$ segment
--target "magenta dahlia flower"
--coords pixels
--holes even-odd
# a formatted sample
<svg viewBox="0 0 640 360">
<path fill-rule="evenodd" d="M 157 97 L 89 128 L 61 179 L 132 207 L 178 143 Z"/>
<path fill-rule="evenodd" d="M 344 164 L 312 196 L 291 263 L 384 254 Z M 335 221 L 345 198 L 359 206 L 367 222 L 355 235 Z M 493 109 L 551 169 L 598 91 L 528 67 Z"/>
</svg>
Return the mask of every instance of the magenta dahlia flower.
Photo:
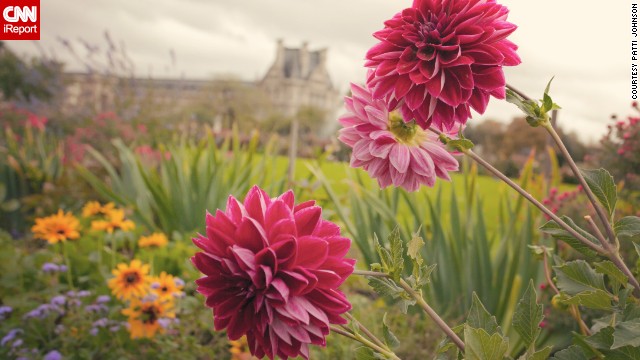
<svg viewBox="0 0 640 360">
<path fill-rule="evenodd" d="M 505 38 L 516 29 L 516 25 L 507 22 L 508 9 L 492 0 L 414 0 L 412 7 L 404 10 L 385 22 L 385 28 L 373 34 L 380 42 L 368 51 L 366 66 L 376 70 L 367 79 L 375 99 L 387 98 L 400 102 L 402 114 L 406 120 L 414 120 L 425 129 L 432 123 L 441 130 L 452 129 L 455 123 L 464 125 L 471 116 L 470 107 L 481 114 L 486 110 L 490 95 L 500 99 L 505 99 L 505 80 L 502 66 L 517 66 L 521 61 L 516 52 L 517 46 Z"/>
<path fill-rule="evenodd" d="M 437 135 L 421 128 L 413 121 L 405 122 L 397 111 L 388 112 L 386 101 L 374 99 L 369 89 L 351 84 L 352 97 L 345 98 L 347 113 L 338 120 L 345 127 L 340 130 L 339 140 L 352 148 L 351 166 L 364 168 L 379 184 L 382 188 L 392 185 L 404 188 L 409 191 L 416 191 L 422 184 L 433 186 L 437 177 L 450 180 L 448 172 L 458 170 L 458 162 L 439 140 Z"/>
<path fill-rule="evenodd" d="M 202 250 L 190 260 L 205 276 L 197 280 L 198 291 L 206 297 L 206 305 L 213 309 L 215 330 L 226 329 L 229 339 L 235 340 L 246 334 L 251 353 L 259 358 L 279 356 L 284 359 L 298 356 L 309 357 L 309 344 L 325 345 L 325 337 L 329 332 L 329 325 L 347 323 L 340 315 L 352 308 L 343 293 L 337 289 L 353 271 L 355 260 L 344 258 L 352 242 L 341 235 L 338 226 L 321 218 L 321 209 L 312 200 L 296 205 L 291 190 L 276 198 L 272 199 L 256 185 L 248 193 L 243 204 L 230 195 L 225 212 L 217 210 L 215 215 L 206 214 L 206 236 L 200 235 L 192 240 Z"/>
</svg>

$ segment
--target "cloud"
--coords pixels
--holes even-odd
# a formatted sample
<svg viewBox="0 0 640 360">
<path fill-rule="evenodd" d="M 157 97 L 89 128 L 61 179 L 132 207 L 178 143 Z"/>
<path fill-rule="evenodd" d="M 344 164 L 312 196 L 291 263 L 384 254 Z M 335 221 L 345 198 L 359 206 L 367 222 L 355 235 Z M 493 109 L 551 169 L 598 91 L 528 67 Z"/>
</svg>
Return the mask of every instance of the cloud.
<svg viewBox="0 0 640 360">
<path fill-rule="evenodd" d="M 103 32 L 107 29 L 117 43 L 123 42 L 139 74 L 166 77 L 210 78 L 216 74 L 236 74 L 247 81 L 262 77 L 274 59 L 276 39 L 283 38 L 287 46 L 297 46 L 307 40 L 311 49 L 329 47 L 328 66 L 334 84 L 344 92 L 350 82 L 363 82 L 365 74 L 363 67 L 365 53 L 376 41 L 370 34 L 383 27 L 384 21 L 411 4 L 411 0 L 241 0 L 141 0 L 137 1 L 113 0 L 78 1 L 74 0 L 57 0 L 53 2 L 43 2 L 41 11 L 43 34 L 38 46 L 68 62 L 71 69 L 82 70 L 58 44 L 58 37 L 73 40 L 81 38 L 104 49 Z M 604 6 L 592 6 L 579 2 L 501 0 L 510 10 L 509 20 L 520 27 L 511 37 L 520 46 L 519 53 L 524 62 L 519 66 L 505 70 L 508 82 L 529 94 L 539 97 L 548 79 L 555 75 L 552 94 L 563 107 L 560 123 L 569 129 L 579 130 L 584 138 L 593 140 L 606 131 L 606 125 L 612 112 L 625 112 L 629 107 L 629 10 L 626 2 L 612 2 Z M 485 116 L 507 120 L 518 114 L 514 106 L 493 99 Z M 37 55 L 38 47 L 29 42 L 12 42 L 8 45 L 19 52 Z M 177 65 L 172 67 L 170 52 L 176 53 Z"/>
</svg>

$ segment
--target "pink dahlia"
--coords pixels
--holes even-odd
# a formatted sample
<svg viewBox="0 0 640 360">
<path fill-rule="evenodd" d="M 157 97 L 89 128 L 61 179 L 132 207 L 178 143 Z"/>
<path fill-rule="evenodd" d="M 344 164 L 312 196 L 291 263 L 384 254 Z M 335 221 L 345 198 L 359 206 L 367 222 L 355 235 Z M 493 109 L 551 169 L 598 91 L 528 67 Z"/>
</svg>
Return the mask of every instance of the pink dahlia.
<svg viewBox="0 0 640 360">
<path fill-rule="evenodd" d="M 486 110 L 490 95 L 500 99 L 505 98 L 505 80 L 502 66 L 518 65 L 521 61 L 516 52 L 517 46 L 505 38 L 516 29 L 515 25 L 506 21 L 508 9 L 492 0 L 414 0 L 412 7 L 404 10 L 385 22 L 385 28 L 373 34 L 380 42 L 368 51 L 366 66 L 376 70 L 367 79 L 375 99 L 390 98 L 401 103 L 401 110 L 406 120 L 415 119 L 420 126 L 427 128 L 431 123 L 443 130 L 453 128 L 455 123 L 464 124 L 471 117 L 470 107 L 481 114 Z"/>
<path fill-rule="evenodd" d="M 345 98 L 347 113 L 338 120 L 345 127 L 340 130 L 339 139 L 353 149 L 351 160 L 351 167 L 363 167 L 383 188 L 392 184 L 415 192 L 422 184 L 433 186 L 437 177 L 450 180 L 448 171 L 458 171 L 458 161 L 445 149 L 445 145 L 440 142 L 437 135 L 421 128 L 413 121 L 405 122 L 396 111 L 388 112 L 386 101 L 374 99 L 369 89 L 351 84 L 352 97 Z"/>
<path fill-rule="evenodd" d="M 289 191 L 272 200 L 261 188 L 252 187 L 242 204 L 230 195 L 226 211 L 217 210 L 215 215 L 206 214 L 206 236 L 200 235 L 192 240 L 203 252 L 196 253 L 191 262 L 206 276 L 196 280 L 198 291 L 206 297 L 206 305 L 213 309 L 215 330 L 226 329 L 229 339 L 235 340 L 246 334 L 251 353 L 259 358 L 279 356 L 284 359 L 298 356 L 309 357 L 309 344 L 325 345 L 325 337 L 329 332 L 329 324 L 342 324 L 347 323 L 340 315 L 352 307 L 343 293 L 337 289 L 353 271 L 355 260 L 344 258 L 351 245 L 350 239 L 341 236 L 339 226 L 321 218 L 321 209 L 311 200 L 295 206 L 293 193 Z"/>
</svg>

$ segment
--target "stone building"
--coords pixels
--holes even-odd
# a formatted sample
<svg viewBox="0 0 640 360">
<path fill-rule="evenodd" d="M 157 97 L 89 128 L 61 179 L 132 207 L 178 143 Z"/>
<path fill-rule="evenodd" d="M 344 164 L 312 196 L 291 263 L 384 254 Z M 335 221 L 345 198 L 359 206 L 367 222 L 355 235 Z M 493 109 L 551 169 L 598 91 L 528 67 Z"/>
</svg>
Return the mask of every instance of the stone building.
<svg viewBox="0 0 640 360">
<path fill-rule="evenodd" d="M 215 107 L 214 103 L 224 103 L 235 97 L 234 92 L 245 92 L 253 95 L 257 92 L 262 92 L 274 111 L 288 118 L 294 118 L 302 107 L 312 107 L 322 112 L 328 121 L 335 121 L 335 115 L 341 104 L 339 91 L 332 84 L 327 67 L 327 49 L 310 51 L 306 42 L 299 48 L 286 48 L 282 40 L 278 40 L 273 64 L 261 80 L 252 82 L 240 81 L 234 86 L 228 86 L 229 80 L 183 79 L 166 79 L 119 77 L 110 74 L 90 73 L 65 73 L 66 89 L 62 108 L 70 112 L 77 112 L 84 106 L 83 113 L 90 112 L 98 113 L 108 111 L 125 112 L 124 118 L 141 116 L 140 107 L 145 104 L 152 108 L 170 110 L 167 115 L 183 113 L 195 105 L 202 106 L 203 101 L 210 101 L 211 107 Z M 228 116 L 224 114 L 213 115 L 217 118 Z M 248 103 L 241 106 L 252 107 Z"/>
<path fill-rule="evenodd" d="M 284 115 L 290 117 L 295 116 L 298 110 L 304 106 L 311 106 L 324 111 L 327 117 L 333 117 L 340 102 L 340 95 L 337 89 L 332 84 L 327 67 L 327 49 L 310 51 L 307 42 L 303 43 L 301 48 L 291 48 L 285 47 L 282 40 L 278 40 L 277 44 L 275 61 L 258 86 L 263 89 L 270 98 L 275 108 Z"/>
</svg>

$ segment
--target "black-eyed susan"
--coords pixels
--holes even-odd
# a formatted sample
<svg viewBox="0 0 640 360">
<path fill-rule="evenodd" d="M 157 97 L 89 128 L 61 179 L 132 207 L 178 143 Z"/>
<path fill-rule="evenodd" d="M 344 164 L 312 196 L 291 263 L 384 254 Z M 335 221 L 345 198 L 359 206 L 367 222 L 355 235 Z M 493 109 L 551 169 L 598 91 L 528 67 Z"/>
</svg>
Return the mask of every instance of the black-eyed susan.
<svg viewBox="0 0 640 360">
<path fill-rule="evenodd" d="M 177 278 L 163 271 L 158 277 L 154 277 L 150 279 L 151 287 L 151 292 L 159 297 L 159 298 L 169 300 L 173 300 L 173 298 L 182 294 L 182 291 L 184 282 Z"/>
<path fill-rule="evenodd" d="M 166 246 L 168 242 L 166 235 L 162 233 L 153 233 L 152 235 L 146 236 L 141 237 L 138 241 L 138 246 L 142 248 L 158 248 Z"/>
<path fill-rule="evenodd" d="M 51 244 L 55 244 L 59 242 L 76 239 L 80 237 L 79 228 L 80 225 L 78 219 L 71 213 L 65 213 L 60 209 L 57 214 L 46 217 L 35 219 L 36 223 L 31 229 L 35 237 L 48 241 Z"/>
<path fill-rule="evenodd" d="M 131 339 L 140 338 L 152 338 L 158 333 L 163 333 L 165 330 L 163 324 L 175 318 L 172 302 L 160 298 L 150 299 L 133 299 L 130 304 L 129 308 L 122 310 L 122 313 L 128 317 L 129 330 Z"/>
<path fill-rule="evenodd" d="M 113 233 L 113 231 L 119 229 L 123 231 L 129 231 L 135 229 L 135 223 L 130 220 L 125 220 L 124 215 L 124 210 L 120 209 L 113 209 L 106 214 L 106 220 L 96 220 L 91 222 L 91 226 L 92 230 L 105 231 L 109 233 Z"/>
<path fill-rule="evenodd" d="M 149 293 L 149 280 L 148 276 L 149 270 L 149 265 L 145 264 L 142 264 L 140 260 L 132 260 L 130 264 L 122 263 L 118 264 L 116 269 L 112 270 L 114 277 L 108 281 L 108 285 L 111 290 L 113 295 L 124 300 L 129 300 L 143 297 Z"/>
<path fill-rule="evenodd" d="M 101 204 L 97 201 L 91 201 L 86 203 L 82 210 L 82 217 L 85 218 L 91 217 L 99 215 L 107 215 L 111 211 L 115 210 L 115 205 L 111 202 L 104 205 Z"/>
</svg>

